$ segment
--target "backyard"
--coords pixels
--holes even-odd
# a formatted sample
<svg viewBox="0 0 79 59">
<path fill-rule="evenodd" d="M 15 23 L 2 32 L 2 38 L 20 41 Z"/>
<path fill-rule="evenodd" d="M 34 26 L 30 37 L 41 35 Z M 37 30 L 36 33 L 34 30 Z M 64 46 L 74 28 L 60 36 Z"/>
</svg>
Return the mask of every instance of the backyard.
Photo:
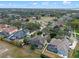
<svg viewBox="0 0 79 59">
<path fill-rule="evenodd" d="M 41 52 L 41 51 L 37 49 L 38 50 L 33 51 L 29 49 L 31 48 L 28 46 L 25 48 L 20 48 L 6 42 L 2 41 L 0 41 L 0 58 L 27 58 L 25 57 L 30 58 L 40 58 Z"/>
<path fill-rule="evenodd" d="M 50 58 L 62 58 L 60 56 L 55 53 L 45 50 L 46 51 L 42 54 L 49 57 Z"/>
<path fill-rule="evenodd" d="M 72 53 L 71 58 L 79 58 L 79 42 L 76 47 L 73 51 Z"/>
</svg>

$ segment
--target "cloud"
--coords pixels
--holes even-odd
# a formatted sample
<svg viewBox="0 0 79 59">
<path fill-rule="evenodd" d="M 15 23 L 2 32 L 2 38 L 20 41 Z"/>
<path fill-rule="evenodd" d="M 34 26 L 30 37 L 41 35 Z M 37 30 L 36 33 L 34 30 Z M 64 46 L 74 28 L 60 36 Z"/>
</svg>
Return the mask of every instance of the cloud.
<svg viewBox="0 0 79 59">
<path fill-rule="evenodd" d="M 72 3 L 69 1 L 63 1 L 64 6 L 65 5 L 70 4 Z"/>
<path fill-rule="evenodd" d="M 39 3 L 33 2 L 33 5 L 37 5 Z"/>
</svg>

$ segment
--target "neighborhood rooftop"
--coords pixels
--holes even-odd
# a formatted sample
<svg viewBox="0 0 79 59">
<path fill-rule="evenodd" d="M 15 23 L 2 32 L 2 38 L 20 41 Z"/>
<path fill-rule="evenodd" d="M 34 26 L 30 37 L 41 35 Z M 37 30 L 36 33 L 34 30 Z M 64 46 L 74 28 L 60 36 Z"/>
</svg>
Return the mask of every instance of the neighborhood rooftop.
<svg viewBox="0 0 79 59">
<path fill-rule="evenodd" d="M 56 48 L 58 52 L 57 53 L 63 56 L 66 56 L 66 57 L 68 56 L 68 51 L 69 51 L 69 44 L 71 43 L 68 41 L 68 39 L 55 39 L 54 37 L 49 44 L 47 48 L 49 51 L 54 51 L 55 50 L 56 51 Z M 52 47 L 50 48 L 50 47 Z M 53 50 L 53 49 L 55 49 Z M 50 45 L 51 45 L 51 46 Z M 49 46 L 50 46 L 50 47 Z M 55 46 L 55 47 L 54 46 Z"/>
<path fill-rule="evenodd" d="M 18 29 L 9 25 L 5 24 L 0 24 L 0 31 L 1 31 L 11 34 L 18 31 Z"/>
</svg>

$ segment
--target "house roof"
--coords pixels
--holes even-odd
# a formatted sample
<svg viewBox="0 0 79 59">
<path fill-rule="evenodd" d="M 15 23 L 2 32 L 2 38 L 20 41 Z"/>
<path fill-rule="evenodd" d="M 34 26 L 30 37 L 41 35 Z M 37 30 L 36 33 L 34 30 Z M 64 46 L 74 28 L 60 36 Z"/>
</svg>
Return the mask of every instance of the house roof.
<svg viewBox="0 0 79 59">
<path fill-rule="evenodd" d="M 51 45 L 55 45 L 57 48 L 58 49 L 58 53 L 64 55 L 64 56 L 68 56 L 69 44 L 69 43 L 68 39 L 63 39 L 65 38 L 61 39 L 57 39 L 53 38 L 50 43 Z"/>
<path fill-rule="evenodd" d="M 14 32 L 18 31 L 18 29 L 14 27 L 9 26 L 11 25 L 4 24 L 0 24 L 0 31 L 6 32 L 10 34 Z"/>
<path fill-rule="evenodd" d="M 42 45 L 46 42 L 45 37 L 40 36 L 37 36 L 33 37 L 30 41 L 31 44 Z"/>
<path fill-rule="evenodd" d="M 26 36 L 29 31 L 27 30 L 20 30 L 10 35 L 8 38 L 12 40 L 19 39 L 24 38 L 22 37 Z"/>
<path fill-rule="evenodd" d="M 56 45 L 49 44 L 47 48 L 47 50 L 51 51 L 52 52 L 57 53 L 58 52 L 57 47 Z"/>
<path fill-rule="evenodd" d="M 0 32 L 0 37 L 1 35 L 6 37 L 10 35 L 9 34 L 4 32 Z"/>
<path fill-rule="evenodd" d="M 0 24 L 0 29 L 3 28 L 7 27 L 6 26 L 5 24 Z"/>
<path fill-rule="evenodd" d="M 9 28 L 3 28 L 3 31 L 8 33 L 12 33 L 18 31 L 18 29 L 11 27 Z"/>
</svg>

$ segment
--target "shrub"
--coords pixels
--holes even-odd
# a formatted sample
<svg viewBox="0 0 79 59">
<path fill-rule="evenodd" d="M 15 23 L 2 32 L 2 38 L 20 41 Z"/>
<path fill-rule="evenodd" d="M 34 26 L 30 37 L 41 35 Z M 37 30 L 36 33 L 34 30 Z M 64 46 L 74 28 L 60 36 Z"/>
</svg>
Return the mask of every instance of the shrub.
<svg viewBox="0 0 79 59">
<path fill-rule="evenodd" d="M 48 56 L 41 54 L 40 57 L 43 58 L 50 58 Z"/>
</svg>

